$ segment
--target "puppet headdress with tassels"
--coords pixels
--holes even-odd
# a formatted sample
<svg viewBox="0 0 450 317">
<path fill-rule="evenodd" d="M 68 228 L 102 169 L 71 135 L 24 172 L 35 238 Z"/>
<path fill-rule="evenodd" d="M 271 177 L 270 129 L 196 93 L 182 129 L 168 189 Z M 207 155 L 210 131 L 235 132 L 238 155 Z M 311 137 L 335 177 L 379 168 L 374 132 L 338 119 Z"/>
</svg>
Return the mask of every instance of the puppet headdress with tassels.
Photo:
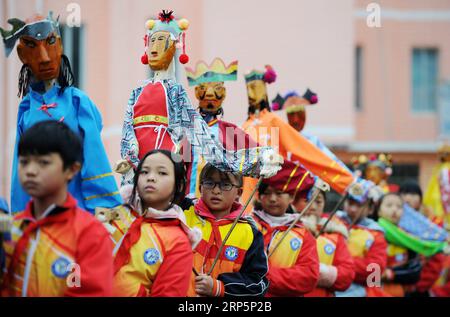
<svg viewBox="0 0 450 317">
<path fill-rule="evenodd" d="M 144 38 L 145 47 L 148 47 L 150 37 L 156 32 L 169 32 L 172 40 L 176 42 L 176 52 L 174 58 L 174 68 L 175 76 L 179 82 L 182 77 L 182 69 L 181 64 L 185 64 L 189 62 L 189 58 L 185 50 L 185 32 L 189 27 L 189 21 L 183 18 L 177 21 L 174 16 L 173 11 L 163 10 L 158 15 L 158 20 L 151 19 L 146 21 L 145 25 L 147 30 L 147 32 Z M 145 54 L 141 59 L 145 59 Z M 142 60 L 145 65 L 146 63 Z"/>
</svg>

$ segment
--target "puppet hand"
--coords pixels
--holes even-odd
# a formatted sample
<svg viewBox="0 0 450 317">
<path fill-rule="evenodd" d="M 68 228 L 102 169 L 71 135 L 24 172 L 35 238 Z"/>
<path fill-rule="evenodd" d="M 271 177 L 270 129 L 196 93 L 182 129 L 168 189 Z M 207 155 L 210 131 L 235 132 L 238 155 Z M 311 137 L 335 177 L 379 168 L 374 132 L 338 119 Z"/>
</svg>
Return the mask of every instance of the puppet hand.
<svg viewBox="0 0 450 317">
<path fill-rule="evenodd" d="M 12 227 L 13 217 L 7 214 L 4 214 L 0 212 L 0 233 L 6 233 L 10 232 Z"/>
<path fill-rule="evenodd" d="M 315 187 L 319 189 L 324 192 L 326 192 L 330 191 L 330 187 L 328 183 L 325 182 L 321 179 L 317 177 L 314 184 L 314 188 Z"/>
<path fill-rule="evenodd" d="M 130 164 L 127 160 L 122 159 L 122 160 L 117 161 L 115 166 L 114 168 L 114 172 L 121 174 L 125 174 L 130 170 L 132 166 Z"/>
<path fill-rule="evenodd" d="M 272 148 L 270 148 L 264 152 L 262 156 L 261 165 L 262 165 L 260 173 L 260 176 L 264 178 L 269 178 L 277 174 L 281 167 L 284 161 L 283 157 L 275 152 Z"/>
<path fill-rule="evenodd" d="M 448 242 L 447 243 L 444 247 L 443 249 L 443 253 L 446 255 L 450 255 L 450 246 Z"/>
<path fill-rule="evenodd" d="M 383 190 L 379 186 L 375 185 L 369 190 L 368 194 L 368 198 L 375 202 L 378 202 L 384 194 Z"/>
<path fill-rule="evenodd" d="M 357 178 L 355 182 L 350 185 L 347 190 L 349 196 L 353 199 L 361 203 L 363 203 L 372 197 L 369 197 L 369 191 L 376 185 L 372 182 L 361 178 Z M 375 192 L 376 194 L 375 190 L 372 194 L 375 199 Z"/>
<path fill-rule="evenodd" d="M 96 207 L 95 210 L 95 216 L 100 222 L 104 223 L 108 223 L 119 218 L 118 210 L 116 210 L 117 206 L 116 208 L 112 208 Z"/>
</svg>

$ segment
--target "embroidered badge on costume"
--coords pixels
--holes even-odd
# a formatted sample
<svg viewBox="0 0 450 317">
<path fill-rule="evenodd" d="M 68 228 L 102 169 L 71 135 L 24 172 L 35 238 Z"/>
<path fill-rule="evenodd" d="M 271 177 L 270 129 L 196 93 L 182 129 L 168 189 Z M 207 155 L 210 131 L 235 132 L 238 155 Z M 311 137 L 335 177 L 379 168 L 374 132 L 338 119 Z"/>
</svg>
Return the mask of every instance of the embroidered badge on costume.
<svg viewBox="0 0 450 317">
<path fill-rule="evenodd" d="M 231 261 L 233 261 L 237 259 L 238 255 L 238 249 L 235 247 L 230 246 L 228 247 L 227 247 L 224 253 L 226 258 Z"/>
<path fill-rule="evenodd" d="M 61 257 L 57 259 L 52 263 L 51 270 L 53 274 L 54 275 L 59 278 L 64 278 L 69 274 L 68 267 L 70 263 L 70 262 L 68 259 Z"/>
<path fill-rule="evenodd" d="M 292 238 L 294 239 L 291 239 L 290 243 L 291 249 L 295 251 L 299 249 L 301 245 L 301 240 L 297 238 Z"/>
<path fill-rule="evenodd" d="M 334 251 L 335 250 L 334 246 L 330 244 L 326 244 L 324 247 L 324 250 L 327 255 L 331 255 Z"/>
<path fill-rule="evenodd" d="M 160 258 L 160 254 L 158 250 L 154 248 L 149 248 L 151 249 L 147 249 L 144 254 L 144 260 L 146 264 L 152 265 L 156 264 Z"/>
</svg>

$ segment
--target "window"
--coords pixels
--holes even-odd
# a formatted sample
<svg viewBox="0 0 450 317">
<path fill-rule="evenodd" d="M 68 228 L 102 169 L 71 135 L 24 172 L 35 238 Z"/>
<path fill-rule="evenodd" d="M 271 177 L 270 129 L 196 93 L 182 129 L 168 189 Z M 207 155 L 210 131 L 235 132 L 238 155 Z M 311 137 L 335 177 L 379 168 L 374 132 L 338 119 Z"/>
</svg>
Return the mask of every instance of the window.
<svg viewBox="0 0 450 317">
<path fill-rule="evenodd" d="M 363 98 L 362 90 L 363 88 L 363 51 L 362 47 L 357 46 L 355 52 L 355 106 L 357 110 L 361 110 L 363 105 L 362 106 Z"/>
<path fill-rule="evenodd" d="M 61 36 L 63 44 L 64 53 L 68 58 L 70 62 L 74 76 L 74 86 L 81 89 L 83 88 L 84 78 L 84 26 L 78 27 L 69 27 L 66 25 L 60 25 Z"/>
<path fill-rule="evenodd" d="M 440 135 L 440 139 L 450 139 L 450 80 L 445 80 L 447 81 L 443 81 L 439 88 L 439 95 L 438 100 L 439 98 L 438 105 L 439 113 L 438 118 L 439 116 Z"/>
<path fill-rule="evenodd" d="M 425 112 L 436 111 L 437 107 L 437 97 L 438 75 L 438 49 L 420 49 L 414 48 L 412 55 L 412 110 L 415 112 Z"/>
</svg>

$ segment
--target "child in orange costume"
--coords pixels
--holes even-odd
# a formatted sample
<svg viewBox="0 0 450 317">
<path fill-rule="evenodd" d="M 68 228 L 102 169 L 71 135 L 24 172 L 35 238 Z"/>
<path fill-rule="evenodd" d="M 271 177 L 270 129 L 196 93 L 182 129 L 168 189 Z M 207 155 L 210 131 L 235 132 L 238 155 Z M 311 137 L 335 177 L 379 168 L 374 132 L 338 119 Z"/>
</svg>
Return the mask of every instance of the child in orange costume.
<svg viewBox="0 0 450 317">
<path fill-rule="evenodd" d="M 200 237 L 187 227 L 182 209 L 177 205 L 184 198 L 185 182 L 185 172 L 183 163 L 178 155 L 165 150 L 153 150 L 146 154 L 139 164 L 134 177 L 133 191 L 131 195 L 127 218 L 134 218 L 129 228 L 122 226 L 119 220 L 113 220 L 109 227 L 121 228 L 126 231 L 115 247 L 117 251 L 114 262 L 114 295 L 121 296 L 183 297 L 187 295 L 193 263 L 192 243 L 194 246 Z"/>
<path fill-rule="evenodd" d="M 282 169 L 277 175 L 263 181 L 258 189 L 261 203 L 261 210 L 253 210 L 253 217 L 264 237 L 264 245 L 269 258 L 269 269 L 268 278 L 270 283 L 267 297 L 282 296 L 301 296 L 313 290 L 319 280 L 319 264 L 315 239 L 311 234 L 300 222 L 296 223 L 283 239 L 282 238 L 288 229 L 297 218 L 297 214 L 290 214 L 286 213 L 297 192 L 300 192 L 312 187 L 314 180 L 305 169 L 286 160 Z"/>
<path fill-rule="evenodd" d="M 313 291 L 305 295 L 305 297 L 331 297 L 335 296 L 335 291 L 344 291 L 349 288 L 355 276 L 355 272 L 353 268 L 354 263 L 347 246 L 348 231 L 344 224 L 336 219 L 331 219 L 328 223 L 326 227 L 322 229 L 328 218 L 324 213 L 324 209 L 326 201 L 326 194 L 321 192 L 306 214 L 306 216 L 302 219 L 305 226 L 316 236 L 317 246 L 320 264 L 320 275 L 318 285 Z M 324 232 L 318 236 L 321 230 Z"/>
<path fill-rule="evenodd" d="M 18 146 L 19 160 L 18 172 L 21 184 L 32 199 L 27 205 L 26 210 L 15 215 L 13 223 L 12 240 L 4 244 L 8 256 L 6 265 L 8 269 L 3 282 L 3 296 L 63 296 L 110 296 L 112 291 L 113 264 L 111 243 L 107 232 L 99 222 L 92 215 L 77 207 L 77 202 L 68 192 L 68 183 L 80 169 L 82 153 L 80 140 L 65 124 L 55 121 L 44 121 L 33 126 L 23 134 Z"/>
</svg>

